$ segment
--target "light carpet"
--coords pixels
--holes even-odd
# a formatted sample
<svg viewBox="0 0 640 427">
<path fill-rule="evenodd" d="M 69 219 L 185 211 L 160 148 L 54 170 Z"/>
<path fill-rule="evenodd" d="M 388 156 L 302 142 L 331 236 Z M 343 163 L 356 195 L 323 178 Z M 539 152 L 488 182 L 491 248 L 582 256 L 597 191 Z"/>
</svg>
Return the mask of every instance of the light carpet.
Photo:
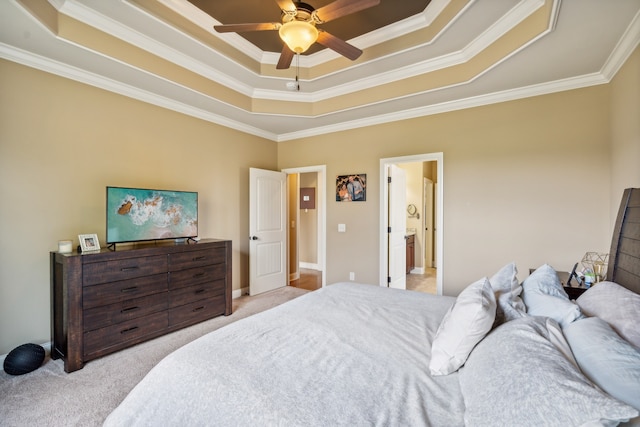
<svg viewBox="0 0 640 427">
<path fill-rule="evenodd" d="M 135 385 L 163 358 L 178 348 L 210 332 L 230 323 L 276 306 L 304 294 L 309 291 L 288 286 L 256 296 L 244 296 L 233 300 L 233 315 L 221 316 L 89 362 L 80 370 L 69 374 L 65 373 L 62 360 L 53 360 L 47 355 L 43 366 L 27 375 L 11 376 L 0 370 L 0 425 L 4 427 L 21 426 L 100 426 L 109 413 L 121 402 Z"/>
</svg>

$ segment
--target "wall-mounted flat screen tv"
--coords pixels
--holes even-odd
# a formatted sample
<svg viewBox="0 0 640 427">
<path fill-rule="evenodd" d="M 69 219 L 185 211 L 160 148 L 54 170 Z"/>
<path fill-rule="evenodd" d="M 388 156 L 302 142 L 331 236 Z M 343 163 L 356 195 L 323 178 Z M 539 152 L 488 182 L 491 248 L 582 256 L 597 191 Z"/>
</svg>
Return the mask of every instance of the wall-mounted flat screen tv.
<svg viewBox="0 0 640 427">
<path fill-rule="evenodd" d="M 107 208 L 106 221 L 106 239 L 108 244 L 168 239 L 195 238 L 198 234 L 198 193 L 194 192 L 115 187 L 106 187 L 106 204 Z"/>
</svg>

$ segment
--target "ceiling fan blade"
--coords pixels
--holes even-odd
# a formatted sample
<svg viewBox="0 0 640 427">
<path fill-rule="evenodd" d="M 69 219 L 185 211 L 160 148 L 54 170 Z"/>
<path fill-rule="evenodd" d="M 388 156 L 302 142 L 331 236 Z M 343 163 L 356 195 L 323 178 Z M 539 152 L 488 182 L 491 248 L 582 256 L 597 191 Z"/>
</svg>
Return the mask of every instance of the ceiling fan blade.
<svg viewBox="0 0 640 427">
<path fill-rule="evenodd" d="M 276 66 L 276 69 L 288 69 L 290 66 L 295 53 L 289 49 L 286 43 L 283 47 L 279 60 Z"/>
<path fill-rule="evenodd" d="M 335 1 L 323 7 L 318 8 L 315 12 L 317 17 L 323 22 L 327 22 L 334 19 L 350 14 L 375 6 L 379 4 L 381 0 L 335 0 Z"/>
<path fill-rule="evenodd" d="M 258 31 L 273 30 L 277 30 L 283 25 L 280 23 L 247 23 L 245 24 L 234 24 L 214 25 L 214 29 L 218 32 L 222 33 L 229 32 L 243 32 Z"/>
<path fill-rule="evenodd" d="M 275 0 L 278 5 L 279 8 L 284 11 L 288 11 L 292 12 L 296 11 L 296 7 L 292 0 Z"/>
<path fill-rule="evenodd" d="M 363 52 L 359 49 L 352 45 L 338 38 L 323 30 L 319 29 L 319 32 L 317 42 L 324 46 L 333 50 L 351 60 L 357 59 Z"/>
</svg>

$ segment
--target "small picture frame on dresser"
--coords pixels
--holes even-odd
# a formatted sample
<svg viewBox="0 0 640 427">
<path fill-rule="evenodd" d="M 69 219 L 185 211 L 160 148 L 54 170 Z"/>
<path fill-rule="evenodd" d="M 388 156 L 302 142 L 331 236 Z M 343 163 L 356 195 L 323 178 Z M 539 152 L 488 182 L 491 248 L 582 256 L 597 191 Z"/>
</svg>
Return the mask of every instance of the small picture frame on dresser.
<svg viewBox="0 0 640 427">
<path fill-rule="evenodd" d="M 100 250 L 100 246 L 97 234 L 83 234 L 78 236 L 80 244 L 81 250 L 83 253 L 88 252 L 95 252 Z"/>
</svg>

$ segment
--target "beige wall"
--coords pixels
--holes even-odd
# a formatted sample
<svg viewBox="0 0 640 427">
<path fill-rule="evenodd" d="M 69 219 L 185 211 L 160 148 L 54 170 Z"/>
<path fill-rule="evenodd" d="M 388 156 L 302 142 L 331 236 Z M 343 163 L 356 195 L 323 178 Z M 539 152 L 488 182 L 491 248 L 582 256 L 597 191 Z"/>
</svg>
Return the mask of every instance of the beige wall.
<svg viewBox="0 0 640 427">
<path fill-rule="evenodd" d="M 639 186 L 637 163 L 640 132 L 637 128 L 638 102 L 637 62 L 640 54 L 638 49 L 612 84 L 593 87 L 325 135 L 278 144 L 278 168 L 287 168 L 323 164 L 327 165 L 327 187 L 339 175 L 355 171 L 368 174 L 367 203 L 337 203 L 327 199 L 327 283 L 348 280 L 348 271 L 355 271 L 357 281 L 378 283 L 378 267 L 379 245 L 380 159 L 438 152 L 444 152 L 444 249 L 444 294 L 455 295 L 476 278 L 491 274 L 508 262 L 515 261 L 520 268 L 520 279 L 525 278 L 529 268 L 549 263 L 558 269 L 568 269 L 588 251 L 608 252 L 612 224 L 622 187 Z M 337 223 L 347 223 L 347 233 L 337 233 Z M 626 110 L 624 119 L 610 116 L 620 110 Z M 631 87 L 635 94 L 625 94 L 626 87 Z M 352 156 L 340 155 L 346 149 Z"/>
<path fill-rule="evenodd" d="M 102 243 L 105 237 L 105 186 L 110 185 L 199 191 L 199 236 L 231 239 L 233 243 L 233 289 L 248 285 L 248 167 L 275 169 L 277 152 L 275 143 L 58 77 L 5 61 L 0 61 L 0 194 L 2 218 L 0 227 L 0 354 L 5 354 L 18 345 L 28 342 L 43 343 L 50 340 L 50 312 L 49 251 L 57 250 L 57 240 L 72 239 L 77 246 L 77 234 L 96 233 Z"/>
<path fill-rule="evenodd" d="M 611 84 L 611 144 L 610 148 L 612 169 L 611 174 L 611 188 L 610 192 L 611 202 L 612 228 L 618 208 L 618 204 L 624 189 L 632 186 L 640 188 L 640 47 L 637 47 L 633 55 L 628 59 L 623 67 L 617 74 Z"/>
<path fill-rule="evenodd" d="M 58 240 L 95 232 L 104 241 L 104 187 L 110 185 L 150 187 L 199 191 L 200 200 L 200 236 L 233 240 L 233 289 L 248 286 L 248 168 L 255 167 L 269 169 L 327 165 L 326 188 L 333 188 L 335 176 L 356 172 L 368 173 L 366 203 L 336 203 L 330 190 L 327 195 L 327 284 L 348 279 L 348 271 L 356 272 L 356 281 L 378 283 L 379 212 L 379 158 L 438 152 L 444 152 L 444 292 L 453 296 L 472 280 L 491 273 L 509 261 L 517 261 L 523 279 L 526 270 L 547 261 L 561 270 L 568 268 L 588 250 L 608 251 L 612 223 L 622 188 L 640 185 L 637 161 L 640 148 L 638 77 L 640 54 L 637 50 L 611 84 L 332 134 L 278 144 L 8 62 L 0 60 L 0 195 L 2 210 L 0 253 L 0 355 L 25 342 L 43 343 L 50 340 L 50 296 L 48 252 L 56 249 Z M 347 223 L 347 233 L 337 233 L 337 223 Z M 343 156 L 345 149 L 357 155 Z"/>
</svg>

